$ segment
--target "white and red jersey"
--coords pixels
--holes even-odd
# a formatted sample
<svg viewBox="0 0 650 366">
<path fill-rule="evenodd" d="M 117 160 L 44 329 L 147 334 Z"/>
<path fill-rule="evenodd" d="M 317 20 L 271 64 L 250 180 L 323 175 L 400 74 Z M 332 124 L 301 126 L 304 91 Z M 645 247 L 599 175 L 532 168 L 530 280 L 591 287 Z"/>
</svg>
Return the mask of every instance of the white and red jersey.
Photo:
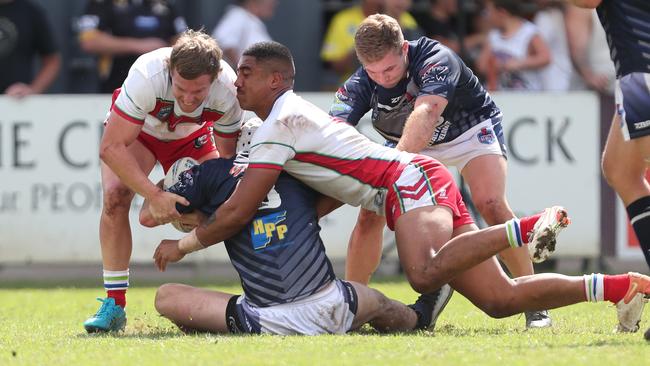
<svg viewBox="0 0 650 366">
<path fill-rule="evenodd" d="M 384 216 L 385 194 L 387 190 L 397 179 L 406 165 L 413 159 L 415 155 L 382 146 L 369 140 L 350 125 L 334 118 L 289 90 L 276 100 L 269 116 L 253 135 L 248 168 L 262 168 L 283 169 L 309 186 L 323 194 L 354 206 L 361 206 L 372 211 Z"/>
<path fill-rule="evenodd" d="M 239 131 L 242 111 L 236 98 L 236 90 L 234 83 L 236 76 L 233 70 L 225 61 L 221 61 L 221 70 L 218 76 L 213 82 L 207 97 L 197 109 L 189 113 L 183 112 L 178 105 L 172 92 L 172 82 L 167 62 L 171 53 L 171 47 L 166 47 L 142 55 L 133 64 L 117 98 L 113 106 L 113 110 L 128 121 L 143 125 L 143 132 L 162 141 L 178 140 L 186 137 L 198 130 L 206 123 L 212 123 L 215 134 L 224 137 L 236 137 Z"/>
</svg>

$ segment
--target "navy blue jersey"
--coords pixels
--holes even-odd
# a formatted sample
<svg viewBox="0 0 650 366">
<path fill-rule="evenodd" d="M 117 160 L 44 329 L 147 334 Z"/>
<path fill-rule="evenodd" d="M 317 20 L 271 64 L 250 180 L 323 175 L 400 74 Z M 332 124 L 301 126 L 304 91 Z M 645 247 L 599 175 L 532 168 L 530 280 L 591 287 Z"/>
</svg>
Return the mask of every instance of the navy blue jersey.
<svg viewBox="0 0 650 366">
<path fill-rule="evenodd" d="M 455 53 L 437 41 L 424 37 L 409 43 L 408 56 L 409 63 L 406 77 L 394 87 L 389 89 L 384 88 L 372 81 L 363 67 L 359 68 L 336 93 L 335 100 L 330 110 L 330 115 L 337 117 L 355 126 L 367 111 L 372 110 L 372 122 L 375 129 L 387 140 L 398 141 L 402 134 L 407 118 L 413 110 L 416 98 L 421 95 L 435 95 L 448 99 L 448 104 L 436 126 L 429 145 L 451 141 L 474 126 L 499 114 L 499 110 L 487 92 L 473 73 Z"/>
<path fill-rule="evenodd" d="M 646 0 L 603 0 L 597 8 L 599 18 L 607 35 L 611 58 L 615 65 L 618 78 L 634 72 L 650 73 L 650 2 Z"/>
<path fill-rule="evenodd" d="M 263 202 L 251 223 L 243 230 L 225 242 L 226 248 L 232 263 L 239 274 L 246 297 L 253 305 L 264 307 L 297 301 L 313 294 L 335 278 L 331 264 L 326 255 L 324 246 L 319 235 L 320 229 L 315 208 L 317 193 L 286 173 L 282 173 L 274 187 Z M 190 202 L 189 206 L 177 205 L 178 211 L 185 214 L 197 209 L 207 215 L 211 215 L 233 192 L 238 181 L 228 173 L 233 165 L 233 159 L 213 159 L 182 173 L 180 181 L 168 190 L 182 196 Z"/>
</svg>

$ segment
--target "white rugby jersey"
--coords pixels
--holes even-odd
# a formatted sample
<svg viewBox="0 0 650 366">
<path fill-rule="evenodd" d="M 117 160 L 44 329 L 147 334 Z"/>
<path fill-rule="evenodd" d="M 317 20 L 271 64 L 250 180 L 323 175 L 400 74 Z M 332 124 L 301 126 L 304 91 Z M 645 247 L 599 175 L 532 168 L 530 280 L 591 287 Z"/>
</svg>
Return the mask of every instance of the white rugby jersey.
<svg viewBox="0 0 650 366">
<path fill-rule="evenodd" d="M 172 84 L 167 62 L 171 53 L 171 47 L 166 47 L 142 55 L 134 62 L 112 109 L 121 116 L 131 122 L 143 125 L 143 132 L 163 141 L 176 140 L 186 137 L 200 128 L 207 122 L 213 122 L 215 134 L 224 137 L 236 137 L 239 130 L 242 111 L 236 98 L 236 90 L 234 83 L 236 76 L 233 70 L 225 61 L 221 61 L 221 70 L 218 76 L 213 82 L 207 97 L 197 109 L 189 113 L 183 112 L 176 102 L 172 92 Z"/>
<path fill-rule="evenodd" d="M 319 192 L 354 206 L 360 206 L 384 216 L 385 191 L 397 178 L 403 169 L 413 158 L 413 154 L 385 147 L 371 141 L 356 130 L 353 126 L 332 117 L 317 107 L 301 98 L 292 91 L 288 91 L 276 100 L 269 116 L 253 135 L 249 164 L 249 168 L 263 168 L 282 169 Z"/>
</svg>

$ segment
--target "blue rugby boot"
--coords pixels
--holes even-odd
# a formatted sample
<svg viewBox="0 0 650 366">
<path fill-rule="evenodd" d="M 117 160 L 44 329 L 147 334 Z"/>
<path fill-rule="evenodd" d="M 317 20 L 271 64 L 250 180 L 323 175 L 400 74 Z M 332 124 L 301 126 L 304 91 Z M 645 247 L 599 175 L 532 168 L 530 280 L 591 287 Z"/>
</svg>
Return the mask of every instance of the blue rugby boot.
<svg viewBox="0 0 650 366">
<path fill-rule="evenodd" d="M 105 332 L 123 331 L 127 321 L 126 314 L 123 308 L 115 304 L 115 300 L 112 298 L 101 299 L 103 298 L 97 298 L 102 304 L 96 314 L 85 321 L 84 326 L 88 333 Z"/>
<path fill-rule="evenodd" d="M 449 301 L 454 291 L 447 283 L 439 289 L 431 293 L 420 295 L 415 303 L 408 306 L 416 312 L 417 316 L 417 320 L 416 329 L 426 329 L 433 330 L 439 316 Z"/>
</svg>

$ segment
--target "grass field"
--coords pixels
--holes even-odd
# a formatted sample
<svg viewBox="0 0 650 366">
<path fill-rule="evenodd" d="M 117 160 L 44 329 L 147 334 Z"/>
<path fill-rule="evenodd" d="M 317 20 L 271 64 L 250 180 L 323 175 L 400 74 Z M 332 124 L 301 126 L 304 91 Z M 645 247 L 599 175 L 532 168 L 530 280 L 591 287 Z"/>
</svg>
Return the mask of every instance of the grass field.
<svg viewBox="0 0 650 366">
<path fill-rule="evenodd" d="M 420 332 L 412 334 L 380 335 L 365 327 L 360 333 L 342 336 L 301 337 L 208 335 L 184 335 L 165 319 L 158 316 L 153 307 L 154 287 L 130 289 L 128 295 L 128 324 L 125 332 L 114 335 L 87 335 L 80 323 L 98 308 L 99 303 L 92 299 L 102 292 L 95 288 L 19 289 L 0 289 L 0 365 L 250 365 L 526 365 L 650 365 L 650 344 L 643 340 L 642 332 L 634 334 L 613 334 L 612 329 L 616 321 L 615 308 L 607 303 L 583 304 L 552 311 L 554 328 L 525 331 L 523 315 L 500 320 L 488 318 L 457 293 L 439 320 L 436 332 Z M 416 297 L 405 282 L 386 282 L 373 285 L 390 296 L 405 302 L 410 302 Z M 218 286 L 220 290 L 235 293 L 241 291 L 238 286 Z M 650 315 L 644 314 L 643 329 L 648 326 Z"/>
</svg>

